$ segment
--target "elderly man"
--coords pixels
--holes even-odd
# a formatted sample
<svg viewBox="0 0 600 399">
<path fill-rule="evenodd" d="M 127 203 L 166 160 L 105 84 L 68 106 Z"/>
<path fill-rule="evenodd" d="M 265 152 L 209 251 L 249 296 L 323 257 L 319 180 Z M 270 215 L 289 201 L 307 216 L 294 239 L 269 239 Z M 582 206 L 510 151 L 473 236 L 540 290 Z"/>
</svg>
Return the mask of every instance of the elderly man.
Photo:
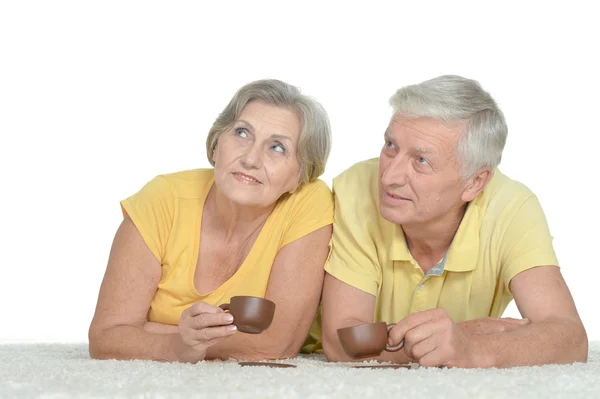
<svg viewBox="0 0 600 399">
<path fill-rule="evenodd" d="M 570 293 L 560 272 L 548 226 L 538 199 L 526 186 L 508 178 L 497 169 L 507 136 L 506 120 L 492 97 L 475 81 L 456 76 L 442 76 L 431 80 L 399 89 L 389 100 L 394 112 L 388 127 L 383 134 L 384 144 L 379 158 L 358 163 L 334 179 L 335 211 L 331 254 L 327 263 L 322 305 L 322 335 L 324 352 L 330 361 L 350 361 L 338 342 L 337 329 L 377 321 L 395 323 L 389 334 L 389 345 L 404 343 L 403 351 L 383 353 L 377 360 L 401 363 L 416 362 L 423 366 L 478 367 L 504 367 L 587 361 L 587 336 Z M 524 319 L 499 318 L 513 297 Z"/>
</svg>

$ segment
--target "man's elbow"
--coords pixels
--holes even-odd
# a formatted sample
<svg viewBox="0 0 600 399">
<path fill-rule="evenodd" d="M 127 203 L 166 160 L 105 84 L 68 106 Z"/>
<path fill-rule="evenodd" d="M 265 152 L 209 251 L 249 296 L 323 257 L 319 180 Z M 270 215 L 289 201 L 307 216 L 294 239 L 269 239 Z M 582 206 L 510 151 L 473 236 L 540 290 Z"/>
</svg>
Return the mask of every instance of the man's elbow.
<svg viewBox="0 0 600 399">
<path fill-rule="evenodd" d="M 563 320 L 559 322 L 561 327 L 561 334 L 556 337 L 564 343 L 558 347 L 560 352 L 557 352 L 557 356 L 556 363 L 568 364 L 581 362 L 584 363 L 588 361 L 588 339 L 586 331 L 580 320 Z"/>
<path fill-rule="evenodd" d="M 576 328 L 576 332 L 573 337 L 575 349 L 573 362 L 580 362 L 585 363 L 588 359 L 588 339 L 586 331 L 582 323 L 579 323 L 578 327 Z"/>
</svg>

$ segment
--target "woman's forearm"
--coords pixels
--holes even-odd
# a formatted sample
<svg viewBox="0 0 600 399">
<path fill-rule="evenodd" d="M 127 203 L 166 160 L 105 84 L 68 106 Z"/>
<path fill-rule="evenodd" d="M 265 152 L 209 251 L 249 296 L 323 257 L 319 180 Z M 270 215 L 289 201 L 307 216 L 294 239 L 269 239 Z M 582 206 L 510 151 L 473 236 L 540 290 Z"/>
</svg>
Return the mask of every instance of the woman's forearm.
<svg viewBox="0 0 600 399">
<path fill-rule="evenodd" d="M 301 346 L 303 341 L 291 342 L 291 340 L 280 337 L 275 337 L 264 332 L 258 335 L 248 334 L 237 332 L 232 336 L 209 347 L 207 351 L 206 360 L 220 359 L 225 360 L 231 358 L 243 360 L 253 360 L 251 361 L 282 359 L 290 358 L 296 356 Z M 289 345 L 283 344 L 281 342 L 289 342 Z"/>
<path fill-rule="evenodd" d="M 122 360 L 137 359 L 163 361 L 185 361 L 181 355 L 182 343 L 177 330 L 177 326 L 163 325 L 156 323 L 148 323 L 144 326 L 137 326 L 121 325 L 95 331 L 90 331 L 89 344 L 90 356 L 95 359 L 118 359 Z"/>
</svg>

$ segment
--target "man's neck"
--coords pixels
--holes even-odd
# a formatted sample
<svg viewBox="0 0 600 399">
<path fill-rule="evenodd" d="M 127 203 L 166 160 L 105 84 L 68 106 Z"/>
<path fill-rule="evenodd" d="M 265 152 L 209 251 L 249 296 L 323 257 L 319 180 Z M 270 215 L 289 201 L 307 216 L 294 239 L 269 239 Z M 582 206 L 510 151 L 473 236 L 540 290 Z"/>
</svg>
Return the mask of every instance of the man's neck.
<svg viewBox="0 0 600 399">
<path fill-rule="evenodd" d="M 408 248 L 412 256 L 418 261 L 422 259 L 434 259 L 435 264 L 442 258 L 450 246 L 459 227 L 466 210 L 467 204 L 453 212 L 447 214 L 442 218 L 436 220 L 426 224 L 402 225 L 403 230 Z"/>
</svg>

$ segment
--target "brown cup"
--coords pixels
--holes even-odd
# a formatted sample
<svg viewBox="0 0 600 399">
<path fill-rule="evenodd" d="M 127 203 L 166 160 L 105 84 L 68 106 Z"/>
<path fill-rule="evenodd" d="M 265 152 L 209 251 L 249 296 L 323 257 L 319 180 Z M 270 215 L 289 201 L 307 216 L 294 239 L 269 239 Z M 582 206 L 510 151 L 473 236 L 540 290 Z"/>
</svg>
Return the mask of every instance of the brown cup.
<svg viewBox="0 0 600 399">
<path fill-rule="evenodd" d="M 231 298 L 230 303 L 219 305 L 222 309 L 230 312 L 234 319 L 233 323 L 237 328 L 238 331 L 251 334 L 259 334 L 268 328 L 273 320 L 275 309 L 275 303 L 269 300 L 262 298 L 250 296 L 235 296 Z"/>
<path fill-rule="evenodd" d="M 338 336 L 342 347 L 348 356 L 354 359 L 359 359 L 364 358 L 375 357 L 379 355 L 384 351 L 394 352 L 400 350 L 404 345 L 404 339 L 398 345 L 391 347 L 387 345 L 388 333 L 395 324 L 387 324 L 384 322 L 378 322 L 376 323 L 369 323 L 351 327 L 342 328 L 337 330 Z"/>
</svg>

